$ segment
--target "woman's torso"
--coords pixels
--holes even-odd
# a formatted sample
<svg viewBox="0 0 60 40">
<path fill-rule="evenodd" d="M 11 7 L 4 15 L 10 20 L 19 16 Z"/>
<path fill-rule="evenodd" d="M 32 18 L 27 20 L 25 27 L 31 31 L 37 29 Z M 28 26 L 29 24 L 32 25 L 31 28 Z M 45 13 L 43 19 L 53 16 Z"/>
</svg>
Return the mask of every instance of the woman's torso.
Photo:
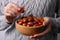
<svg viewBox="0 0 60 40">
<path fill-rule="evenodd" d="M 34 16 L 39 17 L 42 16 L 45 17 L 45 16 L 48 16 L 48 17 L 54 17 L 55 14 L 55 5 L 56 5 L 56 0 L 5 0 L 4 1 L 2 0 L 0 1 L 0 11 L 3 14 L 3 9 L 7 4 L 13 2 L 20 6 L 22 5 L 24 6 L 25 10 L 24 14 L 26 16 L 32 13 Z M 9 29 L 9 27 L 5 31 L 3 31 L 6 34 L 4 35 L 5 40 L 54 40 L 54 36 L 52 34 L 50 35 L 50 34 L 48 34 L 45 36 L 41 38 L 37 38 L 37 39 L 29 39 L 29 38 L 27 38 L 26 36 L 19 34 L 19 32 L 17 32 L 15 28 L 13 30 L 8 33 L 8 32 L 6 32 Z M 1 34 L 0 34 L 1 35 Z M 52 35 L 52 36 L 51 36 Z M 56 40 L 56 39 L 55 39 Z"/>
<path fill-rule="evenodd" d="M 42 16 L 46 16 L 53 17 L 54 15 L 55 10 L 56 0 L 3 0 L 5 1 L 2 0 L 0 3 L 0 10 L 3 14 L 3 9 L 7 4 L 12 2 L 18 5 L 19 6 L 23 5 L 25 8 L 25 15 L 29 15 L 31 13 L 35 16 L 37 17 Z"/>
</svg>

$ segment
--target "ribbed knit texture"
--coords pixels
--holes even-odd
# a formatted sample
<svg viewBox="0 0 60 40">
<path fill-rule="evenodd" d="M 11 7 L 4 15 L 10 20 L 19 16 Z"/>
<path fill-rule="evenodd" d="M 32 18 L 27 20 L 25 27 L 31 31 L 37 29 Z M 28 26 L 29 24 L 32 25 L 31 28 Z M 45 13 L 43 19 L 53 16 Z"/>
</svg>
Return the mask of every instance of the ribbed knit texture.
<svg viewBox="0 0 60 40">
<path fill-rule="evenodd" d="M 0 14 L 3 13 L 3 9 L 7 4 L 11 2 L 15 3 L 19 6 L 22 5 L 25 7 L 25 15 L 29 15 L 31 12 L 34 16 L 38 17 L 43 16 L 48 16 L 52 17 L 53 15 L 51 14 L 54 14 L 56 1 L 54 0 L 3 0 L 5 1 L 1 0 L 0 5 L 0 11 L 1 13 Z"/>
<path fill-rule="evenodd" d="M 48 17 L 54 17 L 55 14 L 55 5 L 56 5 L 56 0 L 0 0 L 0 15 L 2 15 L 3 16 L 3 10 L 4 8 L 7 4 L 12 2 L 16 3 L 19 6 L 23 5 L 25 9 L 24 16 L 28 16 L 29 14 L 33 14 L 34 16 L 39 17 L 42 16 L 45 17 L 45 16 L 48 16 Z M 32 39 L 27 38 L 27 36 L 25 36 L 19 33 L 15 28 L 13 30 L 11 29 L 11 31 L 8 30 L 11 25 L 10 26 L 6 27 L 6 30 L 3 31 L 0 31 L 0 35 L 2 35 L 0 38 L 0 40 L 56 40 L 56 38 L 54 38 L 55 36 L 53 36 L 53 34 L 50 34 L 49 33 L 45 36 L 40 38 L 36 38 L 34 39 L 34 38 Z M 0 27 L 0 30 L 1 28 L 5 28 L 4 26 L 5 26 L 6 24 L 5 25 L 2 25 L 2 21 L 6 21 L 3 18 L 5 18 L 3 17 L 2 19 L 3 19 L 3 20 L 0 20 L 1 24 L 0 25 L 1 27 Z M 9 31 L 9 32 L 6 32 L 6 31 Z M 1 19 L 1 16 L 0 19 Z M 4 23 L 4 22 L 3 22 Z M 2 26 L 1 25 L 2 25 Z M 13 26 L 14 27 L 14 26 Z M 3 34 L 3 35 L 2 34 Z"/>
</svg>

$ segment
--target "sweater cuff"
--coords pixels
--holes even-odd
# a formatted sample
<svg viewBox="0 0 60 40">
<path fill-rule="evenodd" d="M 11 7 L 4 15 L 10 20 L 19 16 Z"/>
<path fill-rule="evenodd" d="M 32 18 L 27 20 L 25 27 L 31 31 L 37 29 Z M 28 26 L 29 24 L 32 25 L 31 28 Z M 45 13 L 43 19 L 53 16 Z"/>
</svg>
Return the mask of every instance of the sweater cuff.
<svg viewBox="0 0 60 40">
<path fill-rule="evenodd" d="M 12 24 L 8 24 L 6 21 L 4 16 L 1 16 L 0 19 L 0 24 L 1 22 L 0 27 L 0 31 L 4 30 L 10 26 Z"/>
<path fill-rule="evenodd" d="M 56 18 L 50 18 L 50 23 L 52 31 L 53 33 L 53 30 L 55 34 L 56 33 L 58 32 L 58 26 Z"/>
<path fill-rule="evenodd" d="M 54 18 L 50 18 L 50 22 L 51 26 L 55 26 L 56 28 L 56 19 Z"/>
</svg>

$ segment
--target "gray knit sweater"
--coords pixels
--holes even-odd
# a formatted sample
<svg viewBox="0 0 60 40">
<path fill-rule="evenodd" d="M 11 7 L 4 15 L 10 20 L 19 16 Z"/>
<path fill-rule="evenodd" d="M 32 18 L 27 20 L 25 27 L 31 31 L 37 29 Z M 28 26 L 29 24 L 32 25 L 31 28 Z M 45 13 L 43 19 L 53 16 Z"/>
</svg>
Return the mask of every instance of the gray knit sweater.
<svg viewBox="0 0 60 40">
<path fill-rule="evenodd" d="M 56 0 L 0 0 L 0 40 L 57 40 L 57 32 L 58 30 L 56 29 L 60 28 L 60 17 L 59 19 L 60 13 L 60 7 L 59 9 L 60 5 L 59 6 L 60 1 L 58 0 L 56 3 Z M 21 5 L 23 5 L 25 8 L 24 16 L 28 16 L 31 12 L 34 16 L 39 17 L 41 16 L 46 17 L 50 17 L 50 20 L 52 25 L 50 26 L 52 26 L 52 30 L 47 34 L 44 36 L 43 37 L 30 39 L 26 36 L 21 34 L 15 29 L 15 25 L 13 24 L 7 24 L 5 21 L 4 14 L 3 10 L 5 6 L 9 3 L 11 3 L 11 2 L 15 3 L 20 6 Z M 56 5 L 57 3 L 57 7 Z M 58 2 L 59 2 L 59 3 L 58 4 Z M 56 9 L 56 10 L 55 11 L 55 9 Z M 57 18 L 56 19 L 56 17 L 57 17 Z"/>
</svg>

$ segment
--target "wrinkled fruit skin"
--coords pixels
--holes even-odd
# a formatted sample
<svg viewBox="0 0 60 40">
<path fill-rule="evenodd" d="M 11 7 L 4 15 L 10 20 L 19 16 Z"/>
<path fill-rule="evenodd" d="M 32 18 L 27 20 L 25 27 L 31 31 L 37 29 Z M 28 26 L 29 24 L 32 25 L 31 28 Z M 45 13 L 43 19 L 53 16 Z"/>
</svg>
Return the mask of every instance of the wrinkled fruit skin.
<svg viewBox="0 0 60 40">
<path fill-rule="evenodd" d="M 33 21 L 33 15 L 29 15 L 27 18 L 28 18 L 28 21 Z"/>
<path fill-rule="evenodd" d="M 23 21 L 24 23 L 27 22 L 27 18 L 23 18 Z"/>
<path fill-rule="evenodd" d="M 35 27 L 40 25 L 36 23 L 37 24 L 32 25 Z"/>
<path fill-rule="evenodd" d="M 18 19 L 17 22 L 19 25 L 27 26 L 28 27 L 32 27 L 30 26 L 35 27 L 43 25 L 44 19 L 41 17 L 37 18 L 31 14 L 32 15 L 30 15 L 27 17 L 23 17 Z"/>
<path fill-rule="evenodd" d="M 34 25 L 33 24 L 33 22 L 28 22 L 27 24 L 30 26 Z"/>
<path fill-rule="evenodd" d="M 33 17 L 34 21 L 39 22 L 37 18 L 34 16 Z"/>
<path fill-rule="evenodd" d="M 24 13 L 24 7 L 20 7 L 20 10 L 17 12 Z"/>
<path fill-rule="evenodd" d="M 26 26 L 28 24 L 24 23 L 23 22 L 23 26 Z"/>
</svg>

